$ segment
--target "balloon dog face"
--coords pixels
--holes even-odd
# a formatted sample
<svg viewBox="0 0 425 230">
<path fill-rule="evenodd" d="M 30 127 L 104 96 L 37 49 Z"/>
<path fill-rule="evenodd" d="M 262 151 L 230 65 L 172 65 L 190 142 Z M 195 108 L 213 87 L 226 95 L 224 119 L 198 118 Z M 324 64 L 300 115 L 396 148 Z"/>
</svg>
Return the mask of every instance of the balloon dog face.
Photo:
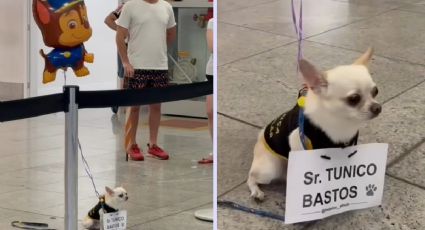
<svg viewBox="0 0 425 230">
<path fill-rule="evenodd" d="M 60 1 L 64 2 L 62 6 L 56 7 L 51 5 L 48 0 L 34 0 L 33 5 L 33 12 L 35 20 L 43 35 L 44 43 L 48 46 L 58 48 L 65 48 L 77 46 L 88 40 L 92 34 L 92 30 L 88 21 L 87 12 L 84 1 L 80 0 L 67 1 L 61 0 Z"/>
</svg>

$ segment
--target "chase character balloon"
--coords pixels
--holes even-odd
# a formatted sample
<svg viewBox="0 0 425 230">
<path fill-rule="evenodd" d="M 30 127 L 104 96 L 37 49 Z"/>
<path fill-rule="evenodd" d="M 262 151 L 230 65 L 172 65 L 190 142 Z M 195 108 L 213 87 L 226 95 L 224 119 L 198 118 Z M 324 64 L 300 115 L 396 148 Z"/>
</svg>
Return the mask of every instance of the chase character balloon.
<svg viewBox="0 0 425 230">
<path fill-rule="evenodd" d="M 87 14 L 86 7 L 83 0 L 33 0 L 33 12 L 34 18 L 42 33 L 45 45 L 54 48 L 50 53 L 46 54 L 40 49 L 40 53 L 45 60 L 45 66 L 43 74 L 43 83 L 55 81 L 57 69 L 62 69 L 66 70 L 68 67 L 72 68 L 78 78 L 89 75 L 89 70 L 84 66 L 84 62 L 92 63 L 95 55 L 87 53 L 83 44 L 86 41 L 92 36 L 92 30 L 89 24 Z"/>
</svg>

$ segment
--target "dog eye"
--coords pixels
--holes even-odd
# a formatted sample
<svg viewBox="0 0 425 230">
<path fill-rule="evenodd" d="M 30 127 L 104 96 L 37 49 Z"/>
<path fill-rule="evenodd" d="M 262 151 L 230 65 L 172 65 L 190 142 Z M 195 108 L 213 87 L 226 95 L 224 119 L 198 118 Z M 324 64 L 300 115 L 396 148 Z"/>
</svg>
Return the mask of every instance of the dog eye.
<svg viewBox="0 0 425 230">
<path fill-rule="evenodd" d="M 123 194 L 120 194 L 119 197 L 122 198 L 123 196 Z"/>
<path fill-rule="evenodd" d="M 372 97 L 376 97 L 378 93 L 378 88 L 376 87 L 374 87 L 371 92 Z"/>
<path fill-rule="evenodd" d="M 358 94 L 354 94 L 350 96 L 347 99 L 347 103 L 351 106 L 356 106 L 361 100 L 361 96 Z"/>
<path fill-rule="evenodd" d="M 76 21 L 73 20 L 68 23 L 68 27 L 71 29 L 75 29 L 77 25 Z"/>
</svg>

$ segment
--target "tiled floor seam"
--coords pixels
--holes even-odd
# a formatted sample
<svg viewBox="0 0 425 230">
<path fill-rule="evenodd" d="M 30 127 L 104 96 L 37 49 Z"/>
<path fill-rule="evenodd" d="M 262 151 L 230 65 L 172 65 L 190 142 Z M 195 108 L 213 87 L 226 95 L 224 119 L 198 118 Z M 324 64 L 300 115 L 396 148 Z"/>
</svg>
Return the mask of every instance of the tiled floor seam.
<svg viewBox="0 0 425 230">
<path fill-rule="evenodd" d="M 410 148 L 403 153 L 398 157 L 391 162 L 387 164 L 387 168 L 389 168 L 400 162 L 409 155 L 416 149 L 420 147 L 424 142 L 425 144 L 425 138 L 423 138 L 423 139 L 415 144 Z"/>
<path fill-rule="evenodd" d="M 424 83 L 425 83 L 425 77 L 424 80 L 423 80 L 419 82 L 414 85 L 413 85 L 399 93 L 391 97 L 386 99 L 382 104 L 383 105 L 398 97 L 415 88 L 419 86 Z"/>
<path fill-rule="evenodd" d="M 224 67 L 224 66 L 232 64 L 242 60 L 245 60 L 249 58 L 254 57 L 261 54 L 272 51 L 272 50 L 280 48 L 297 43 L 297 41 L 291 41 L 293 42 L 284 43 L 286 44 L 276 46 L 268 49 L 266 50 L 261 51 L 257 53 L 240 58 L 236 60 L 230 61 L 230 62 L 219 65 L 217 66 L 220 67 Z"/>
<path fill-rule="evenodd" d="M 324 34 L 335 30 L 340 29 L 347 26 L 358 23 L 359 22 L 367 21 L 374 18 L 390 12 L 398 10 L 401 6 L 394 8 L 378 13 L 374 15 L 368 16 L 370 17 L 365 17 L 361 19 L 353 21 L 343 25 L 321 32 L 317 34 L 311 35 L 307 37 L 304 37 L 304 40 L 306 40 L 316 36 L 319 36 Z"/>
<path fill-rule="evenodd" d="M 358 50 L 344 47 L 330 44 L 325 43 L 312 40 L 308 40 L 310 37 L 303 40 L 307 40 L 306 41 L 318 44 L 330 47 L 337 48 L 349 51 L 357 52 L 362 53 L 365 51 L 363 50 Z M 387 59 L 392 61 L 399 62 L 404 62 L 411 65 L 416 65 L 425 67 L 425 64 L 417 63 L 407 60 L 395 58 L 377 54 L 372 55 L 374 56 Z"/>
<path fill-rule="evenodd" d="M 377 14 L 372 16 L 354 21 L 350 23 L 345 24 L 341 26 L 333 28 L 323 32 L 303 38 L 303 40 L 333 47 L 358 52 L 364 52 L 362 51 L 354 50 L 345 48 L 343 47 L 335 46 L 323 43 L 313 41 L 308 39 L 321 35 L 334 30 L 338 29 L 360 22 L 365 21 L 370 19 L 381 15 L 392 11 L 398 10 L 401 7 L 396 7 L 398 8 L 391 9 Z M 250 58 L 273 50 L 276 49 L 291 45 L 298 42 L 299 41 L 291 41 L 293 42 L 286 43 L 257 53 L 234 60 L 230 62 L 219 65 L 217 67 L 221 67 L 232 64 L 236 62 Z M 227 24 L 244 28 L 248 29 L 255 30 L 285 37 L 296 38 L 285 35 L 273 33 L 266 31 L 244 26 L 238 25 L 233 24 L 225 22 L 220 22 Z M 386 58 L 390 60 L 399 61 L 403 61 L 412 64 L 418 65 L 425 66 L 425 65 L 417 63 L 413 63 L 409 61 L 382 56 L 379 56 Z"/>
<path fill-rule="evenodd" d="M 425 190 L 425 186 L 414 183 L 406 179 L 402 178 L 399 177 L 389 173 L 386 173 L 386 175 L 392 178 L 408 184 L 412 186 L 416 187 L 422 190 Z"/>
<path fill-rule="evenodd" d="M 229 189 L 221 194 L 218 195 L 218 199 L 219 198 L 226 195 L 236 189 L 242 185 L 246 183 L 246 180 L 243 181 Z"/>
<path fill-rule="evenodd" d="M 221 112 L 217 112 L 217 114 L 225 117 L 238 122 L 258 129 L 262 129 L 263 127 L 241 119 Z M 382 106 L 383 105 L 398 97 L 415 88 L 419 86 L 424 83 L 425 83 L 425 79 L 413 85 L 399 93 L 389 98 L 382 102 Z M 284 115 L 286 113 L 285 111 Z"/>
<path fill-rule="evenodd" d="M 400 11 L 412 13 L 424 15 L 425 13 L 425 12 L 420 12 L 407 9 L 398 8 L 397 10 Z"/>
<path fill-rule="evenodd" d="M 348 23 L 340 26 L 335 27 L 319 33 L 317 34 L 311 35 L 303 38 L 303 40 L 306 40 L 313 37 L 325 34 L 334 30 L 340 29 L 347 26 L 354 24 L 359 22 L 366 21 L 375 17 L 385 14 L 389 12 L 398 10 L 401 6 L 400 6 L 375 14 L 377 15 L 374 15 L 357 20 Z M 241 25 L 231 23 L 222 21 L 218 22 L 222 23 L 243 28 L 258 31 L 269 33 L 275 35 L 286 37 L 294 39 L 297 39 L 296 35 L 292 36 L 283 34 L 275 33 L 270 31 L 264 30 L 259 29 Z M 294 33 L 295 35 L 295 30 Z"/>
<path fill-rule="evenodd" d="M 3 207 L 0 207 L 0 210 L 6 210 L 10 211 L 21 212 L 31 214 L 42 216 L 49 217 L 51 218 L 52 217 L 60 219 L 64 219 L 64 217 L 57 216 L 51 215 L 47 215 L 39 213 L 28 211 L 16 209 L 7 208 Z"/>
<path fill-rule="evenodd" d="M 246 29 L 251 30 L 258 31 L 274 35 L 288 38 L 295 39 L 297 38 L 295 37 L 290 36 L 283 34 L 281 34 L 270 31 L 264 30 L 257 28 L 250 27 L 242 25 L 236 24 L 231 23 L 223 21 L 219 21 L 217 22 L 229 25 Z M 295 34 L 295 31 L 294 32 Z"/>
<path fill-rule="evenodd" d="M 238 10 L 245 9 L 253 7 L 259 7 L 257 6 L 262 5 L 274 2 L 281 1 L 279 0 L 271 0 L 269 1 L 257 4 L 244 7 L 234 8 L 236 9 L 223 10 L 221 9 L 219 13 L 229 12 Z M 220 17 L 219 15 L 218 17 Z"/>
</svg>

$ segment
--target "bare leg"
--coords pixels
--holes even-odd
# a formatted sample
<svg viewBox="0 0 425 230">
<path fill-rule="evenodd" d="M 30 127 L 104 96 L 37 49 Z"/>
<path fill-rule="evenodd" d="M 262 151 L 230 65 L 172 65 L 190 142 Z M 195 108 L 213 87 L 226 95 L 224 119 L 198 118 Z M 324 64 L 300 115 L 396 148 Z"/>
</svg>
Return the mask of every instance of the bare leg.
<svg viewBox="0 0 425 230">
<path fill-rule="evenodd" d="M 136 143 L 136 136 L 138 124 L 140 107 L 138 106 L 134 106 L 136 107 L 131 107 L 130 110 L 125 127 L 125 149 L 128 150 L 130 149 L 132 145 Z"/>
<path fill-rule="evenodd" d="M 149 120 L 150 140 L 150 145 L 156 145 L 157 143 L 157 139 L 158 133 L 161 117 L 161 104 L 152 104 L 150 105 L 149 106 Z"/>
<path fill-rule="evenodd" d="M 208 95 L 206 99 L 206 108 L 208 119 L 209 131 L 212 139 L 213 137 L 213 99 L 212 95 Z"/>
<path fill-rule="evenodd" d="M 213 138 L 213 97 L 212 95 L 208 95 L 206 99 L 206 114 L 207 112 L 209 130 L 211 138 Z M 205 157 L 198 161 L 198 163 L 203 164 L 208 163 L 212 163 L 213 159 L 213 156 L 211 152 L 207 157 Z"/>
</svg>

